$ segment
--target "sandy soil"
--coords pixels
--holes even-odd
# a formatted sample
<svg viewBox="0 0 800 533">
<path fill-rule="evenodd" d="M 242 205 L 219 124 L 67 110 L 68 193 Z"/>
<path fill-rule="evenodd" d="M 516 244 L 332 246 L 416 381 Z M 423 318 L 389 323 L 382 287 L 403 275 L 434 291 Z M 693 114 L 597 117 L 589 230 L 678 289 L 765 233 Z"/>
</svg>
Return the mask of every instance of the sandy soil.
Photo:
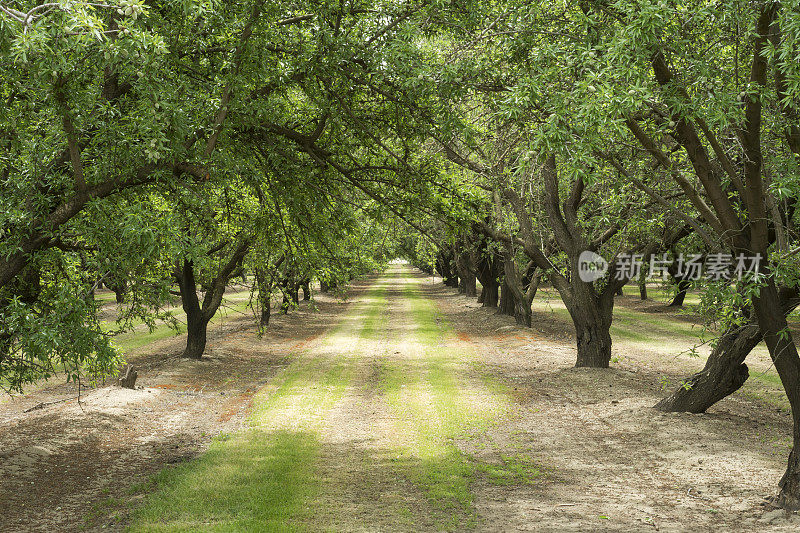
<svg viewBox="0 0 800 533">
<path fill-rule="evenodd" d="M 662 377 L 681 378 L 704 364 L 702 360 L 675 356 L 675 351 L 643 350 L 639 344 L 615 339 L 613 351 L 617 361 L 610 370 L 576 369 L 572 327 L 549 313 L 534 313 L 532 330 L 515 326 L 511 317 L 503 317 L 437 284 L 428 286 L 431 297 L 437 298 L 461 340 L 476 347 L 490 369 L 512 387 L 518 402 L 518 418 L 493 430 L 495 439 L 523 439 L 551 475 L 539 485 L 510 492 L 488 486 L 479 491 L 479 513 L 483 518 L 482 531 L 626 531 L 637 530 L 672 531 L 798 531 L 800 516 L 786 516 L 770 504 L 769 497 L 774 495 L 787 458 L 791 423 L 787 413 L 739 394 L 722 401 L 704 415 L 659 413 L 651 408 L 662 396 Z M 620 305 L 641 306 L 632 297 Z"/>
<path fill-rule="evenodd" d="M 147 491 L 130 489 L 167 465 L 200 454 L 213 436 L 242 427 L 253 394 L 300 356 L 316 362 L 344 358 L 349 378 L 342 397 L 330 408 L 305 420 L 276 410 L 272 424 L 312 424 L 323 442 L 320 464 L 322 483 L 307 525 L 312 529 L 405 531 L 436 530 L 425 496 L 388 454 L 413 436 L 413 420 L 393 409 L 379 390 L 381 368 L 388 363 L 422 368 L 425 347 L 408 335 L 414 329 L 400 280 L 380 278 L 387 286 L 381 333 L 372 341 L 354 341 L 361 326 L 352 308 L 362 302 L 367 282 L 354 285 L 348 304 L 320 295 L 315 313 L 304 307 L 287 317 L 277 316 L 268 333 L 259 340 L 248 315 L 215 326 L 207 358 L 200 362 L 178 359 L 183 338 L 171 338 L 146 346 L 130 358 L 142 368 L 137 391 L 106 387 L 83 393 L 80 406 L 74 399 L 30 411 L 31 406 L 72 397 L 75 390 L 56 384 L 0 405 L 0 531 L 69 531 L 122 528 L 129 510 Z M 478 411 L 493 398 L 484 385 L 487 375 L 502 382 L 513 400 L 511 412 L 493 421 L 479 452 L 471 442 L 459 443 L 468 454 L 524 453 L 534 458 L 544 474 L 534 484 L 502 486 L 477 479 L 471 486 L 477 518 L 475 529 L 486 531 L 798 531 L 800 519 L 775 510 L 768 501 L 784 468 L 791 420 L 769 403 L 742 393 L 722 401 L 706 415 L 662 414 L 650 409 L 662 395 L 662 377 L 681 378 L 703 362 L 674 355 L 674 346 L 645 348 L 639 343 L 615 340 L 615 364 L 611 370 L 575 369 L 571 327 L 549 313 L 535 313 L 533 329 L 525 329 L 430 279 L 416 274 L 411 279 L 454 332 L 438 342 L 456 352 L 469 352 L 481 365 L 454 360 L 448 368 L 457 378 L 465 404 Z M 414 392 L 418 405 L 433 405 L 432 393 L 423 388 Z M 426 424 L 438 423 L 433 412 Z"/>
<path fill-rule="evenodd" d="M 0 403 L 0 531 L 75 531 L 120 529 L 129 511 L 146 492 L 136 488 L 167 465 L 186 460 L 202 452 L 214 436 L 239 429 L 246 418 L 251 398 L 276 372 L 287 365 L 292 355 L 315 341 L 350 304 L 319 294 L 312 308 L 306 303 L 286 316 L 274 313 L 268 333 L 258 339 L 252 315 L 240 314 L 211 326 L 208 351 L 201 362 L 179 358 L 185 342 L 185 336 L 172 337 L 151 343 L 128 355 L 128 360 L 140 369 L 136 391 L 107 386 L 83 391 L 78 404 L 76 387 L 53 379 L 28 394 Z M 353 296 L 363 289 L 364 283 L 353 286 Z"/>
</svg>

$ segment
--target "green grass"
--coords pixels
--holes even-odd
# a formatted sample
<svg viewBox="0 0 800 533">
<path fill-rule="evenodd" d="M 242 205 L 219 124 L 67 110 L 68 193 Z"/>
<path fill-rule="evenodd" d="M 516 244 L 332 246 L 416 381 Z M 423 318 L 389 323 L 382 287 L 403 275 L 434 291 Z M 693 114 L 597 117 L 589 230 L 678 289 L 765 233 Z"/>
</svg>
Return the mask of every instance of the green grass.
<svg viewBox="0 0 800 533">
<path fill-rule="evenodd" d="M 397 450 L 397 468 L 421 488 L 432 508 L 439 528 L 451 530 L 474 526 L 476 519 L 472 486 L 479 477 L 489 482 L 502 485 L 531 483 L 540 475 L 538 467 L 522 455 L 504 456 L 496 463 L 483 462 L 463 451 L 456 443 L 468 441 L 477 448 L 483 442 L 487 428 L 510 412 L 511 402 L 502 385 L 492 380 L 485 380 L 479 403 L 470 403 L 464 392 L 465 384 L 474 388 L 476 384 L 467 384 L 463 368 L 476 368 L 472 354 L 459 351 L 441 342 L 452 338 L 452 334 L 432 301 L 420 296 L 418 283 L 408 283 L 404 292 L 413 322 L 412 338 L 421 348 L 421 357 L 402 360 L 385 360 L 381 368 L 380 388 L 389 405 L 397 414 L 406 443 Z"/>
<path fill-rule="evenodd" d="M 341 400 L 352 378 L 356 351 L 345 355 L 328 347 L 342 341 L 341 336 L 357 333 L 359 340 L 368 339 L 378 330 L 385 304 L 384 287 L 377 286 L 368 292 L 364 303 L 354 309 L 341 325 L 328 334 L 318 349 L 297 353 L 291 364 L 253 398 L 254 406 L 248 430 L 214 441 L 209 451 L 197 459 L 174 468 L 167 468 L 154 479 L 156 489 L 133 515 L 130 531 L 138 532 L 207 531 L 235 532 L 288 531 L 305 530 L 311 513 L 309 505 L 319 490 L 318 460 L 320 447 L 319 429 L 326 413 Z"/>
<path fill-rule="evenodd" d="M 130 531 L 295 531 L 313 528 L 313 505 L 324 485 L 319 462 L 322 445 L 320 431 L 328 413 L 344 397 L 360 358 L 375 349 L 372 343 L 385 335 L 386 308 L 385 285 L 376 284 L 333 331 L 312 351 L 302 352 L 255 396 L 249 430 L 214 440 L 208 452 L 199 458 L 161 472 L 145 489 L 152 492 L 132 517 Z M 479 480 L 498 485 L 532 484 L 541 475 L 538 466 L 523 454 L 490 454 L 492 461 L 479 459 L 463 451 L 459 443 L 469 442 L 477 449 L 487 449 L 486 429 L 511 412 L 513 403 L 500 382 L 476 378 L 478 366 L 473 356 L 445 343 L 453 336 L 432 302 L 422 297 L 413 283 L 404 292 L 413 324 L 411 334 L 420 356 L 390 359 L 386 350 L 381 355 L 379 389 L 395 414 L 402 441 L 389 451 L 396 472 L 415 483 L 426 497 L 440 530 L 462 529 L 477 524 L 472 485 Z M 387 504 L 383 511 L 399 523 L 409 523 L 411 512 L 406 506 Z M 341 348 L 352 339 L 354 345 L 344 353 Z M 472 390 L 478 399 L 468 397 L 464 390 Z"/>
<path fill-rule="evenodd" d="M 229 439 L 215 441 L 207 453 L 198 459 L 164 471 L 154 479 L 160 489 L 137 514 L 129 531 L 146 532 L 216 531 L 223 532 L 303 531 L 301 520 L 306 512 L 305 502 L 314 494 L 314 467 L 320 444 L 315 434 L 310 432 L 270 432 L 254 429 L 234 435 Z"/>
</svg>

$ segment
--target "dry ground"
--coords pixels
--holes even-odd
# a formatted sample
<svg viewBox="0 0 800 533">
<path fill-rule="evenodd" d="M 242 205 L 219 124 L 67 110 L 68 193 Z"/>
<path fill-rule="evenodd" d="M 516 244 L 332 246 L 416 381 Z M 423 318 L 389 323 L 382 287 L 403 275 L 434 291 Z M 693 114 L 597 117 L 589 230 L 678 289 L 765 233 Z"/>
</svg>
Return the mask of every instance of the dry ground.
<svg viewBox="0 0 800 533">
<path fill-rule="evenodd" d="M 211 327 L 206 355 L 201 362 L 179 358 L 185 343 L 185 336 L 170 337 L 148 344 L 128 355 L 128 360 L 140 369 L 136 391 L 109 386 L 82 391 L 79 403 L 75 386 L 53 379 L 28 394 L 0 403 L 0 531 L 80 531 L 119 525 L 116 516 L 125 514 L 147 490 L 146 481 L 163 467 L 200 454 L 215 436 L 241 428 L 253 396 L 292 356 L 329 328 L 348 303 L 320 294 L 312 309 L 305 301 L 298 310 L 286 316 L 274 314 L 269 333 L 259 340 L 251 315 L 241 313 Z M 356 284 L 351 292 L 356 297 L 366 283 Z"/>
<path fill-rule="evenodd" d="M 441 285 L 438 280 L 396 267 L 373 283 L 381 287 L 381 300 L 366 296 L 371 280 L 353 286 L 348 304 L 320 295 L 314 312 L 306 306 L 286 317 L 278 316 L 263 339 L 256 336 L 251 316 L 242 316 L 214 326 L 207 358 L 200 362 L 178 359 L 183 338 L 169 338 L 142 347 L 128 358 L 141 367 L 137 391 L 105 387 L 83 393 L 80 405 L 73 399 L 27 412 L 33 406 L 75 396 L 73 388 L 51 384 L 0 406 L 0 531 L 68 531 L 120 529 L 131 522 L 130 514 L 156 487 L 146 484 L 154 472 L 202 453 L 213 436 L 243 428 L 256 391 L 270 404 L 262 418 L 269 429 L 312 431 L 322 444 L 317 467 L 318 489 L 296 525 L 310 529 L 374 531 L 457 529 L 501 531 L 797 531 L 800 518 L 777 513 L 768 502 L 785 465 L 791 422 L 769 382 L 757 381 L 703 415 L 661 414 L 649 408 L 662 396 L 665 378 L 675 381 L 702 365 L 702 360 L 678 354 L 692 345 L 690 338 L 632 319 L 622 339 L 616 337 L 612 370 L 575 369 L 571 328 L 555 302 L 537 303 L 533 330 L 525 329 Z M 309 378 L 280 398 L 277 391 L 287 370 L 328 377 L 335 364 L 343 370 L 336 378 L 342 385 L 316 404 L 317 382 Z M 618 304 L 631 312 L 676 321 L 672 313 L 624 296 Z M 379 319 L 365 333 L 364 312 L 379 309 Z M 769 366 L 761 351 L 754 358 L 754 368 L 766 372 Z M 508 458 L 515 458 L 517 477 L 505 477 Z M 536 478 L 525 477 L 525 465 L 536 465 Z"/>
</svg>

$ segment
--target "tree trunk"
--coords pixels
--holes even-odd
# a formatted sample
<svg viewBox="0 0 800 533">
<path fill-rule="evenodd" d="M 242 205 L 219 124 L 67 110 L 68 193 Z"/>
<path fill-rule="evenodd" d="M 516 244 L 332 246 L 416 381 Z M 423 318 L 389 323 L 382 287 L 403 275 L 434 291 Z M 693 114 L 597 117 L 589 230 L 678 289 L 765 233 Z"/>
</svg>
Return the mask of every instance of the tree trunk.
<svg viewBox="0 0 800 533">
<path fill-rule="evenodd" d="M 515 316 L 516 299 L 509 286 L 505 278 L 504 279 L 501 288 L 500 299 L 498 313 L 502 315 Z"/>
<path fill-rule="evenodd" d="M 532 316 L 531 308 L 530 304 L 526 304 L 525 300 L 516 299 L 514 312 L 515 320 L 517 325 L 524 326 L 529 328 L 532 327 Z"/>
<path fill-rule="evenodd" d="M 608 368 L 610 363 L 612 343 L 608 326 L 604 327 L 602 323 L 585 321 L 575 322 L 577 334 L 577 354 L 576 367 L 603 368 Z"/>
<path fill-rule="evenodd" d="M 437 269 L 442 276 L 443 282 L 446 286 L 457 288 L 458 286 L 458 275 L 453 271 L 453 267 L 450 255 L 451 254 L 440 251 L 438 255 L 437 254 L 436 265 Z"/>
<path fill-rule="evenodd" d="M 215 314 L 222 301 L 226 286 L 236 268 L 240 266 L 250 247 L 250 240 L 244 240 L 239 242 L 229 259 L 220 269 L 217 274 L 207 288 L 201 306 L 197 292 L 197 284 L 192 260 L 184 259 L 173 274 L 179 285 L 183 309 L 186 313 L 187 325 L 187 345 L 182 355 L 186 357 L 200 359 L 205 349 L 207 337 L 207 327 L 210 320 Z"/>
<path fill-rule="evenodd" d="M 482 303 L 483 307 L 497 307 L 499 299 L 499 283 L 494 280 L 487 280 L 486 284 L 483 287 L 483 299 Z"/>
<path fill-rule="evenodd" d="M 116 303 L 124 303 L 125 301 L 125 293 L 124 289 L 121 288 L 117 286 L 117 287 L 112 288 L 112 292 L 113 291 L 115 295 L 115 299 Z"/>
<path fill-rule="evenodd" d="M 122 281 L 117 275 L 108 275 L 103 281 L 106 287 L 115 294 L 115 299 L 117 303 L 124 303 L 125 299 L 125 294 L 127 287 L 127 282 L 123 277 Z"/>
<path fill-rule="evenodd" d="M 704 412 L 715 403 L 738 390 L 749 377 L 748 367 L 744 362 L 749 353 L 763 340 L 763 335 L 756 319 L 752 319 L 747 324 L 727 330 L 719 340 L 708 359 L 703 370 L 690 377 L 669 396 L 657 404 L 655 408 L 669 412 L 686 412 L 699 413 Z M 788 316 L 800 303 L 797 288 L 781 287 L 778 292 L 783 316 Z"/>
<path fill-rule="evenodd" d="M 638 286 L 641 300 L 648 300 L 647 288 L 646 281 L 647 283 L 646 273 L 644 267 L 639 275 L 638 282 Z"/>
<path fill-rule="evenodd" d="M 464 278 L 464 285 L 465 289 L 464 292 L 465 296 L 470 297 L 476 297 L 477 293 L 476 282 L 476 278 L 474 274 L 470 273 Z"/>
<path fill-rule="evenodd" d="M 195 359 L 200 359 L 205 350 L 207 339 L 207 328 L 208 322 L 203 315 L 203 313 L 198 311 L 197 313 L 193 312 L 186 314 L 187 322 L 187 344 L 182 356 Z"/>
<path fill-rule="evenodd" d="M 268 275 L 263 267 L 258 267 L 254 271 L 258 292 L 257 301 L 261 311 L 260 316 L 260 327 L 263 328 L 267 327 L 269 323 L 271 310 L 271 296 L 275 274 Z"/>
<path fill-rule="evenodd" d="M 481 292 L 480 293 L 477 298 L 477 303 L 483 303 L 485 299 L 486 293 L 485 287 L 482 286 Z"/>
<path fill-rule="evenodd" d="M 196 359 L 200 359 L 205 349 L 208 319 L 201 308 L 197 293 L 197 288 L 193 264 L 190 260 L 184 260 L 180 269 L 176 274 L 181 295 L 182 307 L 186 315 L 187 325 L 187 344 L 182 356 Z"/>
<path fill-rule="evenodd" d="M 800 509 L 800 458 L 797 453 L 800 449 L 800 357 L 785 318 L 777 289 L 772 278 L 770 276 L 761 288 L 757 297 L 753 297 L 753 305 L 756 317 L 772 360 L 781 380 L 792 410 L 793 424 L 793 447 L 788 460 L 787 468 L 779 484 L 778 504 L 789 509 Z"/>
<path fill-rule="evenodd" d="M 684 279 L 682 279 L 677 281 L 678 291 L 672 301 L 669 305 L 671 307 L 682 307 L 689 287 L 691 286 L 691 282 Z"/>
<path fill-rule="evenodd" d="M 617 289 L 616 294 L 616 296 L 624 296 L 624 294 L 623 287 L 621 286 Z"/>
<path fill-rule="evenodd" d="M 671 275 L 677 286 L 678 291 L 669 306 L 672 307 L 682 307 L 688 290 L 691 286 L 691 281 L 684 276 L 678 275 L 678 264 L 676 260 L 668 267 L 668 273 Z"/>
<path fill-rule="evenodd" d="M 725 332 L 712 351 L 703 370 L 690 377 L 669 396 L 658 403 L 654 408 L 668 412 L 681 412 L 702 413 L 717 402 L 739 389 L 749 377 L 748 367 L 744 362 L 747 356 L 763 338 L 757 323 L 752 322 Z"/>
<path fill-rule="evenodd" d="M 576 330 L 577 354 L 576 367 L 608 368 L 610 363 L 612 342 L 610 331 L 613 309 L 613 297 L 603 298 L 593 297 L 589 292 L 590 288 L 578 286 L 584 282 L 573 283 L 573 297 L 568 308 Z"/>
<path fill-rule="evenodd" d="M 260 316 L 260 327 L 264 328 L 268 326 L 270 318 L 271 312 L 269 303 L 266 305 L 262 305 Z"/>
<path fill-rule="evenodd" d="M 303 301 L 307 301 L 311 299 L 311 291 L 310 286 L 311 280 L 309 279 L 304 279 L 301 286 L 303 291 Z"/>
<path fill-rule="evenodd" d="M 484 251 L 477 255 L 476 270 L 476 275 L 483 288 L 481 296 L 477 301 L 485 307 L 497 307 L 498 301 L 499 277 L 503 268 L 502 260 L 499 253 L 489 245 L 488 241 L 483 239 L 477 249 Z"/>
</svg>

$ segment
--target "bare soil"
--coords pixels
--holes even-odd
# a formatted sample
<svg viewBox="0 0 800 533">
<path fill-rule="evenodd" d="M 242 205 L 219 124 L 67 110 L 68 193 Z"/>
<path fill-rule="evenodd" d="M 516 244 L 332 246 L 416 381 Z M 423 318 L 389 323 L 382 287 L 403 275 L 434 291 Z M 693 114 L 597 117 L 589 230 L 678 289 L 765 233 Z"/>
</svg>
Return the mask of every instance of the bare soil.
<svg viewBox="0 0 800 533">
<path fill-rule="evenodd" d="M 440 303 L 461 340 L 475 346 L 493 373 L 512 386 L 519 410 L 515 421 L 494 428 L 494 439 L 525 442 L 550 474 L 540 485 L 509 491 L 488 485 L 478 492 L 483 531 L 797 531 L 800 527 L 800 517 L 776 509 L 771 503 L 788 457 L 792 421 L 783 408 L 738 393 L 718 403 L 706 414 L 665 414 L 651 408 L 664 395 L 662 383 L 666 375 L 676 381 L 701 368 L 704 360 L 682 356 L 655 343 L 651 349 L 643 349 L 640 344 L 614 339 L 615 362 L 611 370 L 573 369 L 576 353 L 572 325 L 545 312 L 534 313 L 532 329 L 518 328 L 510 317 L 502 316 L 437 284 L 428 290 Z M 617 305 L 664 313 L 676 317 L 682 314 L 657 303 L 624 296 Z M 647 334 L 647 323 L 641 324 L 642 334 Z"/>
<path fill-rule="evenodd" d="M 240 314 L 210 326 L 208 349 L 201 361 L 179 358 L 185 344 L 185 335 L 155 341 L 127 355 L 127 359 L 139 369 L 135 391 L 110 385 L 82 391 L 78 400 L 76 385 L 53 379 L 22 396 L 11 398 L 0 404 L 0 531 L 76 531 L 121 529 L 131 508 L 145 495 L 149 478 L 166 466 L 191 458 L 202 452 L 216 435 L 237 430 L 244 424 L 252 396 L 300 350 L 308 346 L 334 323 L 338 315 L 350 304 L 320 293 L 310 305 L 306 302 L 286 316 L 274 312 L 268 332 L 259 339 L 252 314 Z M 355 298 L 367 283 L 356 283 L 350 292 Z"/>
</svg>

